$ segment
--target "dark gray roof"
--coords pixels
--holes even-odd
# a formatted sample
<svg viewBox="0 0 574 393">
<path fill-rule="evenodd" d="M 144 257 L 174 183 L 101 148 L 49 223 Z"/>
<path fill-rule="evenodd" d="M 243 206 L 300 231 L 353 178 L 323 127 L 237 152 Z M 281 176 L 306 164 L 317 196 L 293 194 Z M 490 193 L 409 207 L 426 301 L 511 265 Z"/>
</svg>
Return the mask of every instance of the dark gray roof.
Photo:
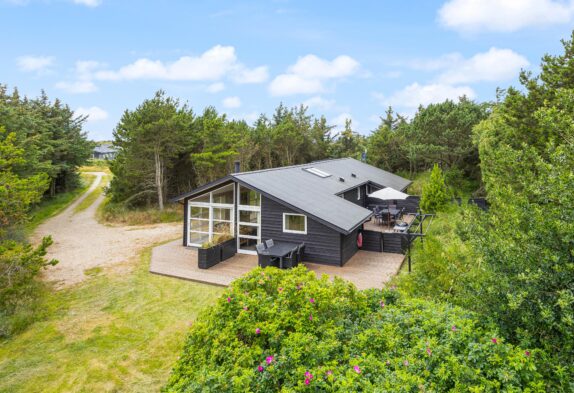
<svg viewBox="0 0 574 393">
<path fill-rule="evenodd" d="M 372 213 L 368 210 L 342 198 L 338 194 L 366 183 L 371 182 L 383 187 L 391 187 L 402 191 L 412 182 L 401 177 L 351 158 L 343 158 L 314 162 L 309 164 L 232 174 L 233 178 L 297 209 L 303 211 L 325 223 L 345 233 L 349 233 L 368 218 Z M 331 175 L 325 179 L 303 170 L 311 167 L 317 168 Z M 340 181 L 340 177 L 344 178 L 344 182 Z"/>
<path fill-rule="evenodd" d="M 96 153 L 104 154 L 111 153 L 116 153 L 117 151 L 117 149 L 110 146 L 105 145 L 95 146 L 94 151 Z"/>
</svg>

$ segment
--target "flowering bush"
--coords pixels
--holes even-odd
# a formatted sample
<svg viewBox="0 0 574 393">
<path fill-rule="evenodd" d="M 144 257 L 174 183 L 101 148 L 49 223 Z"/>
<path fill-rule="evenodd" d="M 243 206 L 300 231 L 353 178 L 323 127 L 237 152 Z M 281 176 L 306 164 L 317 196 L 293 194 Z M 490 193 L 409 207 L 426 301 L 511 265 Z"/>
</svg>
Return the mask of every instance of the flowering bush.
<svg viewBox="0 0 574 393">
<path fill-rule="evenodd" d="M 468 312 L 456 307 L 420 300 L 401 299 L 397 292 L 392 290 L 359 291 L 352 284 L 337 278 L 331 282 L 325 277 L 319 279 L 302 266 L 287 272 L 273 268 L 257 269 L 235 281 L 214 307 L 204 312 L 193 326 L 182 355 L 175 367 L 164 392 L 196 391 L 209 392 L 244 391 L 262 392 L 279 391 L 440 391 L 545 391 L 544 379 L 538 371 L 545 359 L 545 353 L 535 349 L 530 351 L 508 344 L 491 327 L 483 325 Z"/>
</svg>

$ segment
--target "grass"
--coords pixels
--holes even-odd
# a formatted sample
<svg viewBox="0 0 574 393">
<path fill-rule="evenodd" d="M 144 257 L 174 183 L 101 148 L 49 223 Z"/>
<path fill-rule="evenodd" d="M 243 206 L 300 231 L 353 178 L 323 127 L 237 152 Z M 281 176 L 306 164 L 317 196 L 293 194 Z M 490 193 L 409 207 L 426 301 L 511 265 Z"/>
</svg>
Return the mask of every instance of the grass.
<svg viewBox="0 0 574 393">
<path fill-rule="evenodd" d="M 74 213 L 78 213 L 85 210 L 93 204 L 102 194 L 105 188 L 109 183 L 109 176 L 103 176 L 101 181 L 99 185 L 83 200 L 74 208 Z"/>
<path fill-rule="evenodd" d="M 104 172 L 108 174 L 112 174 L 109 168 L 109 162 L 105 160 L 89 159 L 88 164 L 80 168 L 81 173 L 82 172 Z"/>
<path fill-rule="evenodd" d="M 90 269 L 88 281 L 72 288 L 50 293 L 46 301 L 50 314 L 46 319 L 33 325 L 23 333 L 0 343 L 0 392 L 92 392 L 157 391 L 165 384 L 172 366 L 180 353 L 189 326 L 203 308 L 214 303 L 215 299 L 223 292 L 222 288 L 153 275 L 147 272 L 152 248 L 148 248 L 138 260 L 108 269 Z"/>
<path fill-rule="evenodd" d="M 95 177 L 94 175 L 83 173 L 81 175 L 82 182 L 81 186 L 69 192 L 58 194 L 55 197 L 43 200 L 40 204 L 33 208 L 29 215 L 30 218 L 25 228 L 27 233 L 31 232 L 39 225 L 46 220 L 58 214 L 66 208 L 71 203 L 85 192 L 89 187 Z"/>
<path fill-rule="evenodd" d="M 184 219 L 180 204 L 167 204 L 162 212 L 155 208 L 128 208 L 121 204 L 112 203 L 108 198 L 98 208 L 97 217 L 100 222 L 107 224 L 115 224 L 132 226 L 133 225 L 142 225 L 164 223 L 180 222 Z"/>
</svg>

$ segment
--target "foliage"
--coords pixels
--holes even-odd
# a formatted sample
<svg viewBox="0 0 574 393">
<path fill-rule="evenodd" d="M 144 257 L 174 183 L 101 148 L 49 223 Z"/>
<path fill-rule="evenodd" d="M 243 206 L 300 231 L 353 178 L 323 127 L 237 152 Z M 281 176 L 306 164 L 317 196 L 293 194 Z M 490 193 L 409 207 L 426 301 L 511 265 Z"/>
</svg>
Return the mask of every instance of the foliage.
<svg viewBox="0 0 574 393">
<path fill-rule="evenodd" d="M 442 171 L 436 163 L 431 172 L 429 181 L 422 187 L 422 195 L 420 201 L 420 209 L 426 213 L 434 213 L 443 209 L 448 203 L 450 198 Z"/>
<path fill-rule="evenodd" d="M 6 337 L 25 326 L 27 322 L 18 317 L 18 311 L 28 306 L 30 302 L 35 300 L 37 295 L 37 286 L 34 280 L 43 268 L 57 264 L 55 260 L 45 261 L 46 250 L 52 243 L 51 238 L 45 237 L 39 246 L 35 247 L 11 240 L 0 241 L 0 338 Z"/>
<path fill-rule="evenodd" d="M 545 391 L 546 385 L 539 370 L 545 359 L 545 353 L 537 350 L 530 352 L 506 343 L 493 328 L 477 321 L 473 315 L 461 309 L 438 303 L 401 299 L 395 290 L 358 291 L 353 285 L 338 278 L 331 282 L 326 275 L 319 279 L 302 266 L 290 271 L 282 271 L 274 268 L 256 269 L 244 277 L 237 279 L 219 300 L 216 306 L 204 312 L 192 328 L 184 350 L 165 388 L 165 392 L 188 391 L 349 391 L 499 391 Z"/>
<path fill-rule="evenodd" d="M 209 241 L 202 243 L 201 247 L 205 249 L 207 249 L 230 240 L 234 238 L 231 234 L 227 233 L 223 233 L 225 234 L 215 235 L 211 241 Z"/>
<path fill-rule="evenodd" d="M 165 382 L 183 344 L 186 332 L 200 310 L 214 303 L 217 297 L 223 292 L 223 288 L 149 274 L 150 248 L 145 251 L 140 258 L 109 268 L 90 269 L 85 273 L 91 277 L 78 285 L 47 293 L 39 311 L 45 314 L 25 332 L 3 341 L 0 346 L 0 391 L 13 393 L 106 392 L 157 392 Z"/>
<path fill-rule="evenodd" d="M 98 221 L 104 224 L 133 226 L 163 223 L 181 222 L 183 218 L 181 205 L 177 204 L 167 204 L 161 212 L 157 208 L 151 207 L 145 207 L 129 208 L 124 205 L 111 202 L 107 197 L 98 208 L 96 214 Z"/>
</svg>

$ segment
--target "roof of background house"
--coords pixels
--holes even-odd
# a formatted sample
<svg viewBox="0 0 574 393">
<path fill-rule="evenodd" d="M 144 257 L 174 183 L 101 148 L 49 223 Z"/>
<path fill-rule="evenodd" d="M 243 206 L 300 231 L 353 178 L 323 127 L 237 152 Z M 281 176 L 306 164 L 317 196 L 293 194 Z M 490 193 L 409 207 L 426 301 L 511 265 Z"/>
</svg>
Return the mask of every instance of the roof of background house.
<svg viewBox="0 0 574 393">
<path fill-rule="evenodd" d="M 398 190 L 403 190 L 412 182 L 401 177 L 351 158 L 342 158 L 314 162 L 306 164 L 247 172 L 235 173 L 175 198 L 174 201 L 183 199 L 233 179 L 269 196 L 274 199 L 293 208 L 304 212 L 333 228 L 344 233 L 349 233 L 371 216 L 371 211 L 346 200 L 338 195 L 346 191 L 369 182 L 382 187 L 391 187 Z M 307 171 L 308 168 L 315 168 L 330 175 L 326 177 L 321 177 Z"/>
<path fill-rule="evenodd" d="M 117 149 L 113 147 L 105 145 L 98 145 L 100 146 L 96 146 L 93 151 L 96 153 L 104 154 L 109 153 L 116 153 L 117 151 Z"/>
</svg>

